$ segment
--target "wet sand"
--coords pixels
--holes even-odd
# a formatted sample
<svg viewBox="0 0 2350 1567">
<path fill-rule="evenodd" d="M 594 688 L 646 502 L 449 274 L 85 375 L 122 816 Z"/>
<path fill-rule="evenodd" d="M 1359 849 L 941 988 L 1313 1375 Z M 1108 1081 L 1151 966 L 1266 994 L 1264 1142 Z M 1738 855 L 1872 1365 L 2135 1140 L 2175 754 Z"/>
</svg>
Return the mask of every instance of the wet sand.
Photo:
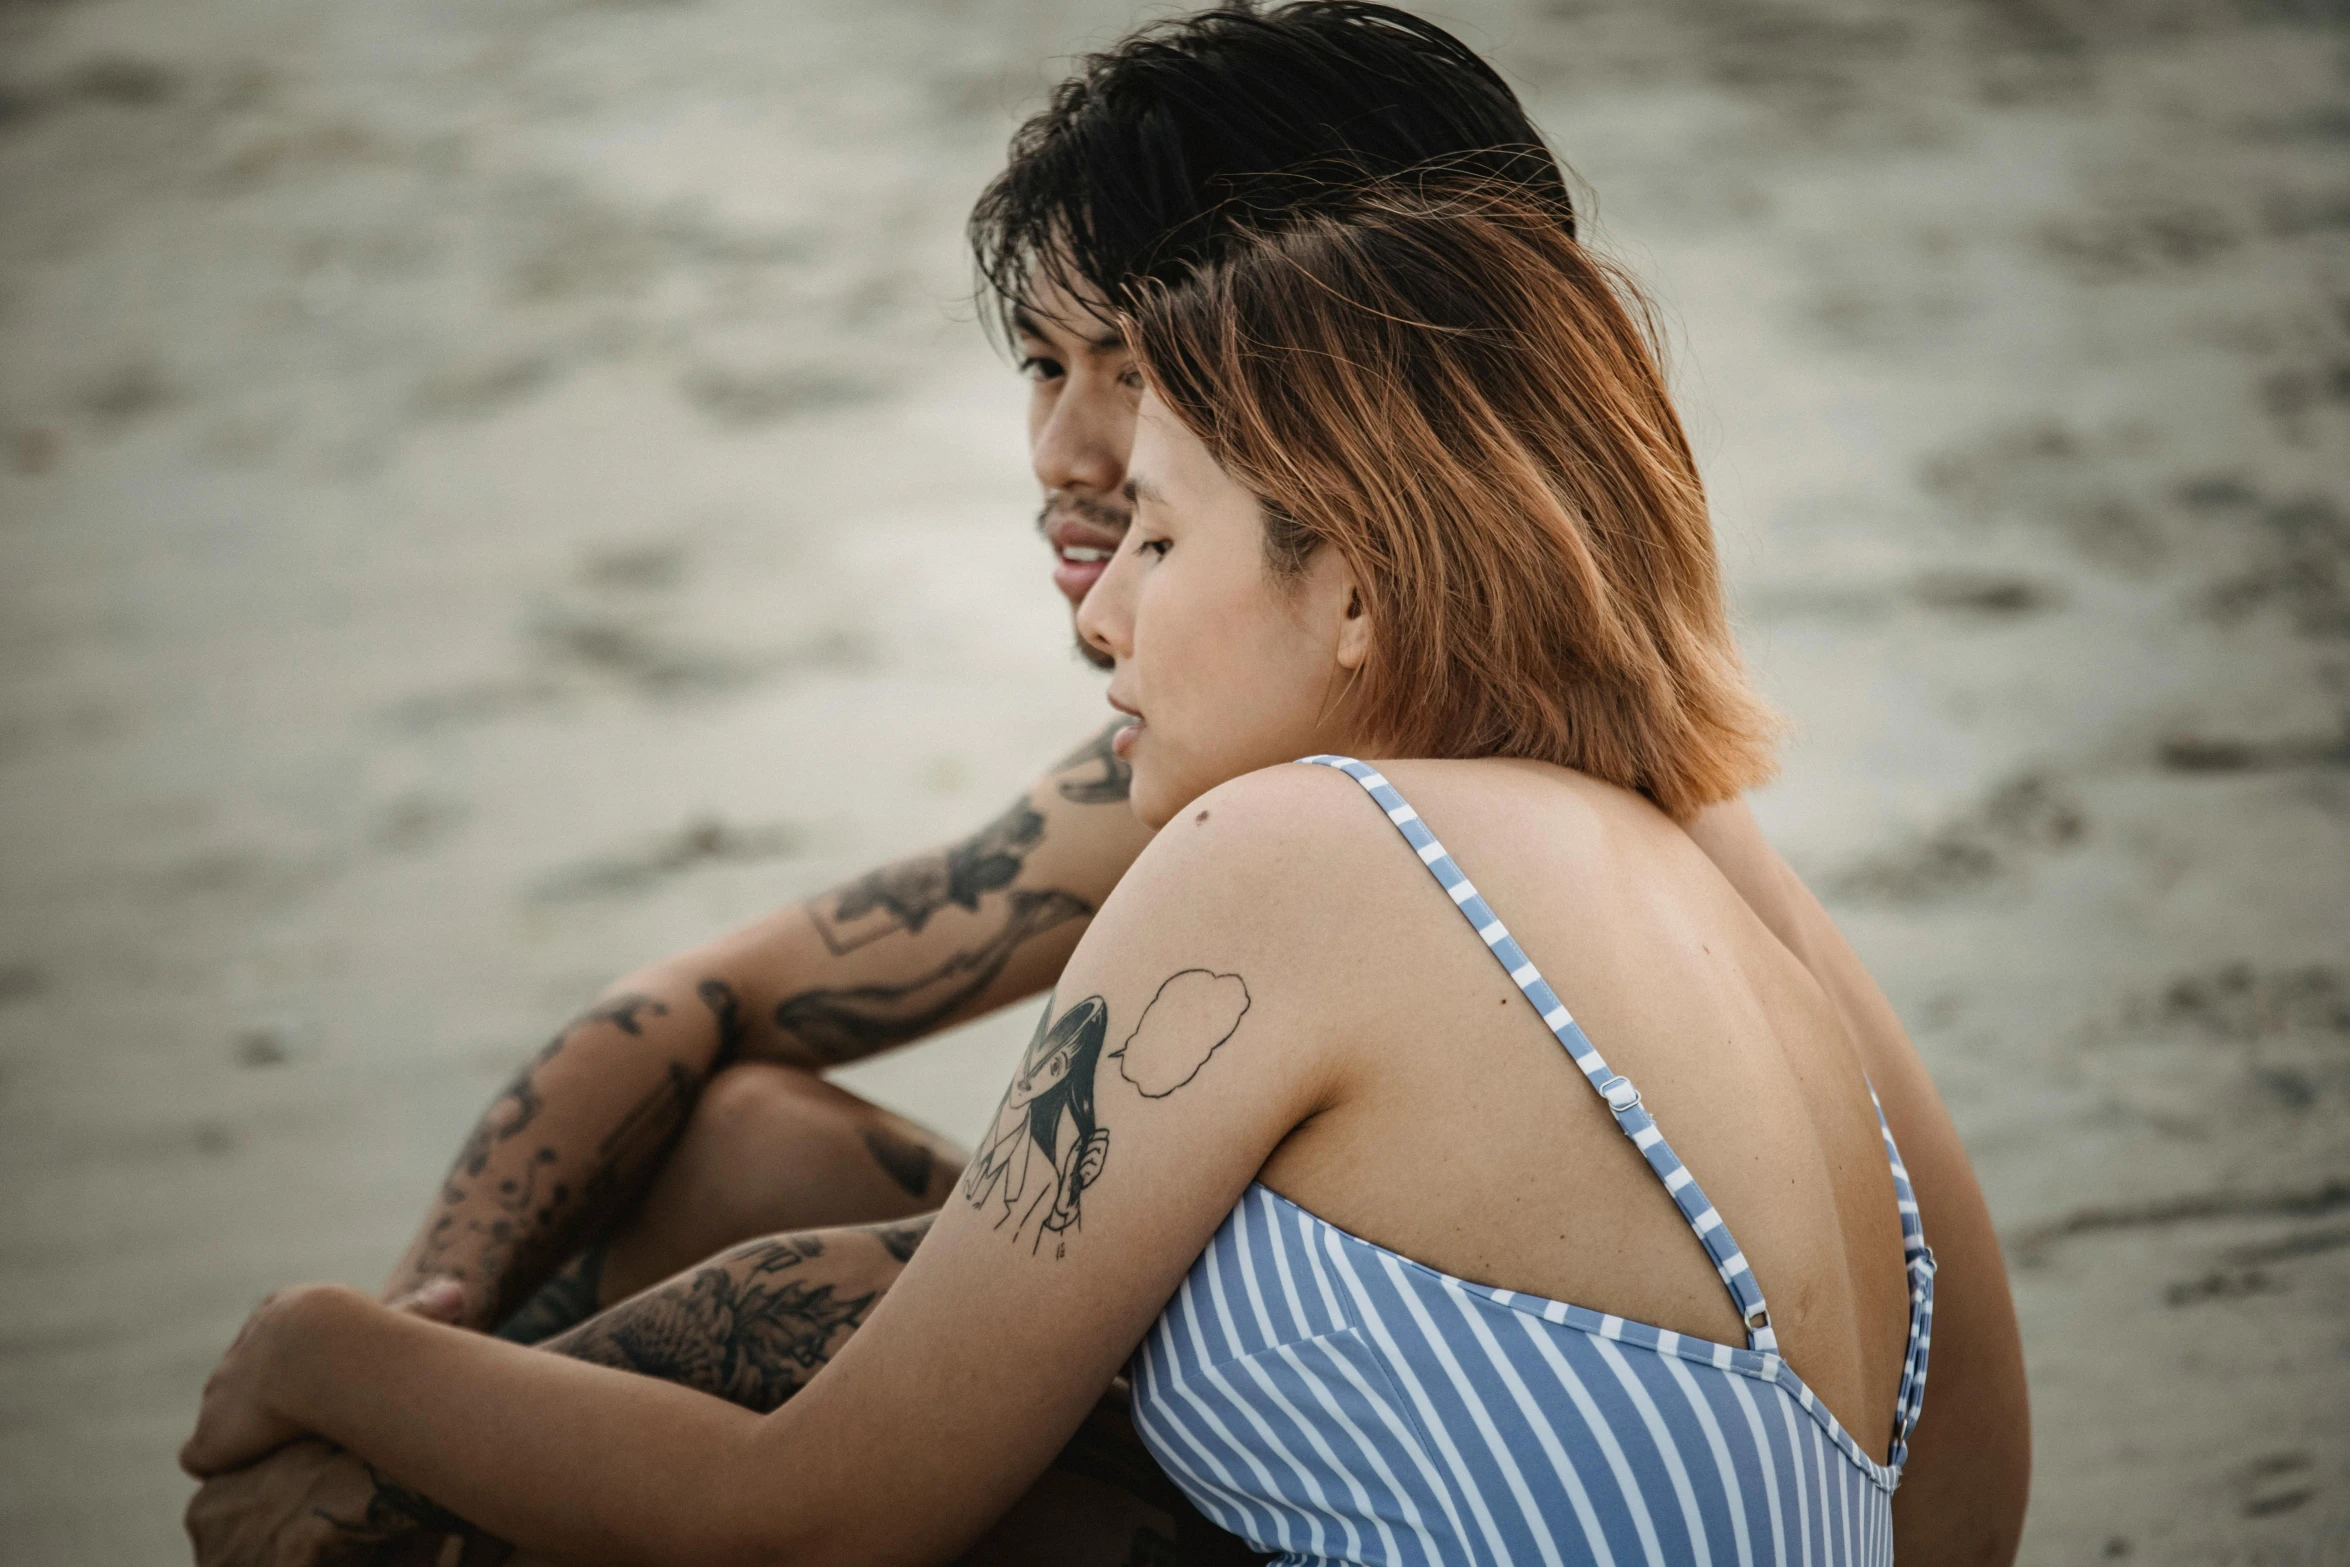
<svg viewBox="0 0 2350 1567">
<path fill-rule="evenodd" d="M 538 1037 L 624 969 L 979 820 L 1100 712 L 1031 535 L 1017 383 L 972 321 L 958 227 L 1014 119 L 1074 52 L 1123 30 L 1125 4 L 323 3 L 5 0 L 0 48 L 0 1560 L 76 1567 L 181 1560 L 172 1454 L 209 1364 L 258 1293 L 297 1277 L 379 1278 L 480 1104 Z M 2037 1484 L 2026 1561 L 2350 1561 L 2350 90 L 2350 27 L 2325 0 L 1549 3 L 1444 9 L 1507 70 L 1598 198 L 1599 234 L 1664 302 L 1752 656 L 1796 726 L 1784 777 L 1758 809 L 1867 955 L 1935 1067 L 2008 1237 L 2036 1389 Z M 961 1137 L 976 1131 L 1029 1022 L 1024 1008 L 842 1078 Z"/>
</svg>

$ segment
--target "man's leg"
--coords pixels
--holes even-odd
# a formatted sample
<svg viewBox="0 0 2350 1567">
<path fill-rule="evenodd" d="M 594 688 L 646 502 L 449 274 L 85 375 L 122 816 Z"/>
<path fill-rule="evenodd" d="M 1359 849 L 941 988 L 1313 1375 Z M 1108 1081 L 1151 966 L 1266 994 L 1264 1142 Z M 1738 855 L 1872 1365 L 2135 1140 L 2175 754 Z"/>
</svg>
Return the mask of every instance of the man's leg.
<svg viewBox="0 0 2350 1567">
<path fill-rule="evenodd" d="M 591 1247 L 504 1331 L 510 1337 L 569 1312 L 575 1327 L 529 1334 L 548 1349 L 691 1385 L 752 1407 L 771 1408 L 795 1391 L 845 1341 L 900 1272 L 961 1173 L 967 1155 L 950 1143 L 808 1073 L 757 1063 L 733 1067 L 712 1080 L 677 1148 L 642 1204 L 601 1249 Z M 963 1567 L 1222 1567 L 1266 1560 L 1202 1518 L 1159 1469 L 1133 1431 L 1122 1384 L 1075 1434 L 1055 1464 L 963 1559 Z M 705 1325 L 722 1317 L 730 1325 L 722 1342 Z M 861 1224 L 846 1235 L 803 1233 Z"/>
<path fill-rule="evenodd" d="M 806 1071 L 757 1061 L 724 1068 L 703 1089 L 652 1185 L 606 1234 L 596 1236 L 502 1326 L 502 1336 L 534 1344 L 574 1327 L 608 1305 L 753 1237 L 904 1218 L 936 1209 L 960 1174 L 962 1150 Z M 380 1560 L 405 1567 L 429 1531 L 454 1522 L 398 1486 L 380 1482 L 365 1466 L 320 1442 L 304 1442 L 199 1490 L 187 1516 L 200 1567 L 303 1567 L 329 1560 Z M 839 1279 L 836 1299 L 887 1287 L 899 1263 L 881 1276 Z"/>
<path fill-rule="evenodd" d="M 500 1331 L 505 1336 L 690 1385 L 759 1409 L 781 1403 L 838 1350 L 901 1270 L 959 1175 L 964 1155 L 950 1144 L 804 1071 L 750 1062 L 713 1077 L 654 1186 L 611 1234 L 586 1248 Z M 413 1567 L 436 1560 L 455 1519 L 344 1454 L 311 1441 L 206 1485 L 189 1508 L 199 1563 L 304 1567 L 323 1561 L 377 1561 Z M 1262 1561 L 1193 1512 L 1132 1436 L 1120 1394 L 1086 1423 L 1058 1462 L 966 1558 L 971 1567 L 1013 1562 L 1108 1567 Z M 465 1561 L 488 1560 L 498 1547 L 475 1539 Z"/>
<path fill-rule="evenodd" d="M 648 1286 L 753 1237 L 890 1221 L 936 1210 L 960 1176 L 965 1154 L 951 1143 L 808 1072 L 768 1063 L 742 1063 L 719 1072 L 703 1091 L 673 1151 L 645 1196 L 607 1235 L 592 1240 L 498 1331 L 520 1342 L 540 1342 Z"/>
<path fill-rule="evenodd" d="M 689 1385 L 757 1411 L 771 1410 L 804 1386 L 855 1332 L 910 1259 L 931 1223 L 926 1215 L 861 1227 L 772 1236 L 751 1241 L 632 1296 L 545 1342 L 543 1350 Z M 191 1505 L 187 1522 L 201 1567 L 304 1567 L 361 1562 L 411 1567 L 456 1560 L 471 1564 L 499 1560 L 504 1548 L 352 1456 L 317 1442 L 303 1442 L 258 1465 L 208 1482 Z M 1054 1465 L 965 1558 L 967 1566 L 1212 1567 L 1263 1561 L 1197 1515 L 1142 1449 L 1127 1421 L 1124 1390 L 1116 1388 L 1070 1442 Z"/>
<path fill-rule="evenodd" d="M 543 1350 L 687 1385 L 761 1412 L 775 1408 L 805 1385 L 855 1332 L 910 1259 L 932 1220 L 926 1215 L 871 1226 L 771 1236 L 747 1242 L 637 1294 L 544 1343 Z M 1042 1478 L 962 1560 L 966 1567 L 1210 1567 L 1263 1561 L 1197 1515 L 1142 1447 L 1128 1419 L 1126 1390 L 1115 1387 Z"/>
</svg>

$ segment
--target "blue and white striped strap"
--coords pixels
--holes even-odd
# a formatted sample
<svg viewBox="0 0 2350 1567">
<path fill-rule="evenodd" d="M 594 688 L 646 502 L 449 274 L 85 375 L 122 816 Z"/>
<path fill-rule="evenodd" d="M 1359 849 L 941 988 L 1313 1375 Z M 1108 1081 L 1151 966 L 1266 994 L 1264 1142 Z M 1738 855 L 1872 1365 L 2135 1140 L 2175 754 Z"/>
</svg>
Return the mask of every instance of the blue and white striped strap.
<svg viewBox="0 0 2350 1567">
<path fill-rule="evenodd" d="M 1927 1375 L 1932 1323 L 1935 1262 L 1930 1248 L 1925 1243 L 1914 1188 L 1872 1083 L 1869 1087 L 1892 1172 L 1902 1233 L 1910 1294 L 1910 1334 L 1897 1393 L 1894 1435 L 1886 1466 L 1898 1472 L 1905 1462 L 1909 1439 L 1920 1412 Z"/>
<path fill-rule="evenodd" d="M 1386 813 L 1608 1107 L 1621 1131 L 1633 1142 L 1667 1190 L 1712 1260 L 1748 1330 L 1749 1348 L 1776 1354 L 1777 1343 L 1760 1285 L 1717 1211 L 1643 1106 L 1636 1086 L 1609 1067 L 1540 972 L 1417 813 L 1375 768 L 1343 756 L 1319 755 L 1300 759 L 1303 763 L 1328 767 L 1352 777 Z"/>
</svg>

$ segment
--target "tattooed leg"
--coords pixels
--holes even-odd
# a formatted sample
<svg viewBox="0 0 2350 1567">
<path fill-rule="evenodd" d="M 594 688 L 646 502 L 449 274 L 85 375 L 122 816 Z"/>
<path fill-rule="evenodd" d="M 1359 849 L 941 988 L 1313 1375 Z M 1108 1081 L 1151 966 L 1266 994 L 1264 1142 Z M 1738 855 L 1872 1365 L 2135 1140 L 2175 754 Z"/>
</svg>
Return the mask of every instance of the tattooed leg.
<svg viewBox="0 0 2350 1567">
<path fill-rule="evenodd" d="M 965 1156 L 957 1146 L 806 1072 L 747 1063 L 720 1075 L 706 1091 L 687 1132 L 645 1199 L 612 1240 L 601 1283 L 601 1299 L 615 1301 L 753 1236 L 900 1219 L 936 1210 L 959 1178 Z"/>
<path fill-rule="evenodd" d="M 624 1302 L 546 1346 L 551 1351 L 696 1387 L 751 1408 L 769 1411 L 794 1395 L 845 1343 L 893 1281 L 930 1225 L 928 1216 L 902 1224 L 763 1238 Z M 961 1560 L 969 1567 L 1166 1567 L 1262 1561 L 1199 1517 L 1142 1448 L 1126 1415 L 1122 1388 L 1091 1415 L 1040 1482 Z"/>
<path fill-rule="evenodd" d="M 518 1343 L 538 1344 L 592 1317 L 603 1306 L 602 1280 L 610 1243 L 600 1240 L 589 1245 L 496 1329 L 496 1336 Z"/>
<path fill-rule="evenodd" d="M 628 1300 L 545 1344 L 551 1352 L 690 1386 L 764 1414 L 796 1393 L 854 1332 L 903 1266 L 890 1246 L 853 1231 L 798 1234 L 754 1240 Z"/>
<path fill-rule="evenodd" d="M 735 1248 L 551 1339 L 542 1349 L 683 1383 L 755 1409 L 770 1410 L 802 1386 L 836 1352 L 907 1263 L 930 1221 L 924 1218 L 896 1223 L 765 1238 Z M 248 1468 L 208 1481 L 188 1508 L 187 1523 L 200 1567 L 315 1567 L 321 1563 L 432 1563 L 447 1540 L 462 1540 L 467 1563 L 499 1559 L 504 1549 L 455 1516 L 349 1453 L 322 1442 L 304 1440 Z"/>
<path fill-rule="evenodd" d="M 937 1208 L 959 1178 L 964 1154 L 952 1144 L 806 1072 L 763 1063 L 746 1063 L 721 1072 L 704 1091 L 680 1140 L 644 1197 L 604 1239 L 582 1251 L 500 1328 L 500 1336 L 537 1343 L 591 1316 L 602 1307 L 752 1237 L 892 1219 Z"/>
<path fill-rule="evenodd" d="M 911 1259 L 932 1221 L 924 1215 L 895 1223 L 766 1237 L 749 1242 L 638 1294 L 543 1344 L 542 1350 L 688 1385 L 755 1410 L 770 1410 L 797 1394 L 847 1342 Z M 207 1485 L 189 1512 L 202 1567 L 248 1567 L 253 1561 L 430 1560 L 430 1538 L 463 1538 L 470 1560 L 494 1559 L 497 1547 L 457 1518 L 350 1455 L 312 1441 Z M 1122 1388 L 1080 1429 L 1049 1472 L 964 1559 L 971 1564 L 1021 1563 L 1095 1567 L 1259 1561 L 1192 1511 L 1140 1447 L 1126 1418 Z M 352 1557 L 232 1549 L 265 1536 L 282 1541 L 287 1518 Z M 298 1508 L 263 1508 L 245 1493 L 274 1477 L 306 1489 Z"/>
</svg>

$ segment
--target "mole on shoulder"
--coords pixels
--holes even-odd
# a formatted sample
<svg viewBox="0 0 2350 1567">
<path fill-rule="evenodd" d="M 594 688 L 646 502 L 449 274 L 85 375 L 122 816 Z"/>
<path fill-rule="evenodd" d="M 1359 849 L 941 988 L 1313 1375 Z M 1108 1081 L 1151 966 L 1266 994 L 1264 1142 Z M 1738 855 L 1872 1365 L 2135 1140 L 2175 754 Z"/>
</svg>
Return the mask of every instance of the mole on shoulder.
<svg viewBox="0 0 2350 1567">
<path fill-rule="evenodd" d="M 1195 824 L 1204 823 L 1209 819 L 1210 812 L 1204 808 L 1195 816 Z"/>
</svg>

